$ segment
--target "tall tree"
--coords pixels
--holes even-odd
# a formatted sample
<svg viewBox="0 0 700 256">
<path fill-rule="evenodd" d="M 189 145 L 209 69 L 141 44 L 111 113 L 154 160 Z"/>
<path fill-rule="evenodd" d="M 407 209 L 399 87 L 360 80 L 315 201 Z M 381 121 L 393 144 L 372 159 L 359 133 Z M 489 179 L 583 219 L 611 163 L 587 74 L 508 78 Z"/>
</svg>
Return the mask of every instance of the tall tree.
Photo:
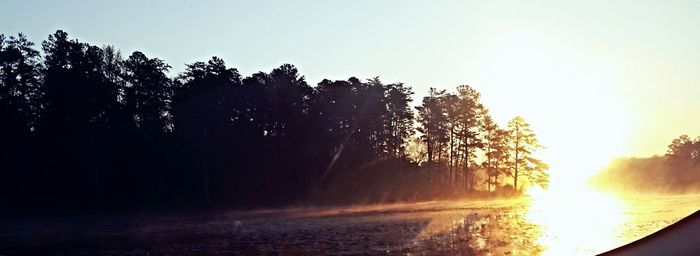
<svg viewBox="0 0 700 256">
<path fill-rule="evenodd" d="M 429 165 L 435 162 L 435 158 L 436 154 L 440 155 L 443 150 L 443 142 L 447 141 L 448 137 L 446 125 L 446 112 L 444 102 L 442 99 L 446 94 L 445 90 L 439 91 L 434 88 L 430 88 L 429 95 L 423 98 L 421 105 L 416 107 L 418 114 L 417 119 L 420 125 L 417 130 L 421 133 L 421 138 L 426 145 L 427 153 L 427 162 Z"/>
<path fill-rule="evenodd" d="M 362 97 L 364 85 L 356 78 L 351 78 L 346 81 L 336 81 L 324 80 L 320 82 L 316 88 L 310 109 L 312 117 L 315 122 L 312 128 L 317 135 L 317 142 L 318 153 L 327 165 L 325 169 L 334 168 L 339 169 L 347 168 L 351 164 L 359 159 L 367 159 L 372 158 L 371 153 L 367 150 L 360 150 L 355 148 L 358 141 L 359 131 L 358 123 L 360 118 L 365 116 L 364 109 L 366 104 Z M 352 156 L 347 153 L 353 152 Z"/>
<path fill-rule="evenodd" d="M 137 195 L 142 194 L 150 195 L 145 201 L 156 201 L 156 198 L 166 198 L 171 191 L 170 178 L 178 162 L 170 160 L 175 158 L 174 152 L 175 148 L 172 139 L 173 124 L 172 119 L 172 98 L 175 82 L 168 77 L 169 65 L 157 58 L 150 58 L 141 52 L 135 51 L 124 62 L 124 110 L 130 117 L 135 127 L 134 145 L 133 166 L 127 170 L 131 176 L 137 177 L 129 181 Z"/>
<path fill-rule="evenodd" d="M 510 176 L 513 177 L 513 184 L 515 191 L 519 190 L 518 184 L 519 178 L 523 176 L 527 177 L 530 182 L 540 185 L 544 187 L 548 184 L 548 175 L 545 171 L 548 169 L 548 165 L 533 156 L 534 152 L 543 147 L 538 143 L 536 135 L 532 130 L 527 122 L 521 116 L 516 116 L 508 122 L 508 144 L 511 157 L 509 161 Z"/>
<path fill-rule="evenodd" d="M 666 154 L 668 163 L 672 165 L 673 168 L 680 169 L 690 169 L 700 163 L 700 137 L 693 139 L 687 135 L 682 135 L 672 140 L 671 144 L 669 144 Z"/>
<path fill-rule="evenodd" d="M 126 60 L 124 65 L 126 73 L 125 77 L 127 85 L 125 95 L 127 109 L 132 112 L 133 116 L 138 128 L 143 132 L 150 135 L 157 135 L 172 128 L 170 117 L 171 98 L 173 93 L 173 81 L 166 75 L 171 67 L 160 59 L 154 58 L 149 58 L 141 52 L 136 51 Z"/>
<path fill-rule="evenodd" d="M 205 202 L 209 203 L 210 187 L 210 170 L 215 170 L 215 175 L 220 183 L 228 181 L 226 172 L 231 170 L 232 164 L 229 164 L 226 155 L 230 152 L 229 147 L 233 145 L 232 136 L 232 120 L 239 117 L 235 110 L 240 110 L 242 106 L 236 105 L 236 91 L 241 84 L 240 73 L 234 68 L 227 68 L 223 60 L 214 56 L 207 62 L 197 62 L 187 65 L 186 71 L 179 76 L 180 82 L 174 97 L 174 128 L 179 138 L 183 139 L 186 145 L 190 146 L 187 153 L 197 157 L 197 169 L 201 171 L 203 196 Z"/>
<path fill-rule="evenodd" d="M 405 146 L 408 139 L 414 134 L 413 125 L 413 113 L 409 105 L 412 101 L 411 97 L 413 94 L 410 87 L 406 86 L 402 83 L 397 83 L 385 85 L 386 109 L 387 113 L 384 118 L 385 128 L 387 130 L 386 139 L 386 150 L 388 154 L 397 158 L 405 157 Z"/>
<path fill-rule="evenodd" d="M 459 168 L 460 156 L 459 144 L 460 138 L 458 131 L 459 131 L 462 118 L 461 117 L 462 113 L 459 111 L 462 109 L 460 104 L 461 102 L 459 96 L 452 94 L 447 94 L 442 99 L 442 103 L 446 110 L 446 123 L 448 132 L 449 148 L 448 154 L 449 158 L 448 167 L 449 167 L 448 174 L 448 180 L 455 185 L 457 181 L 457 169 Z"/>
<path fill-rule="evenodd" d="M 459 137 L 459 145 L 458 149 L 461 154 L 461 159 L 464 183 L 465 189 L 473 189 L 475 182 L 475 168 L 473 168 L 476 162 L 476 151 L 484 147 L 480 135 L 480 128 L 483 121 L 484 108 L 480 101 L 480 93 L 470 86 L 466 85 L 462 85 L 457 88 L 459 99 L 457 107 L 457 114 L 455 117 L 458 121 L 458 128 L 457 132 Z"/>
<path fill-rule="evenodd" d="M 34 44 L 27 39 L 21 32 L 18 36 L 11 36 L 6 39 L 5 36 L 0 34 L 0 103 L 5 111 L 15 111 L 16 118 L 20 119 L 20 125 L 24 128 L 19 128 L 26 132 L 34 129 L 35 123 L 40 106 L 42 78 L 42 66 L 39 51 L 34 48 Z M 13 118 L 6 118 L 5 120 L 11 121 Z"/>
<path fill-rule="evenodd" d="M 329 162 L 321 176 L 322 181 L 331 169 L 352 169 L 373 161 L 387 157 L 404 158 L 406 141 L 413 133 L 412 123 L 413 117 L 409 107 L 411 91 L 410 87 L 400 83 L 394 84 L 384 84 L 376 76 L 364 83 L 355 78 L 351 78 L 346 81 L 335 81 L 325 80 L 319 83 L 313 98 L 310 111 L 316 127 L 311 127 L 325 152 L 321 153 Z"/>
<path fill-rule="evenodd" d="M 300 139 L 293 136 L 302 131 L 300 127 L 305 120 L 311 93 L 314 90 L 305 82 L 305 77 L 300 75 L 296 67 L 290 64 L 285 64 L 270 71 L 271 86 L 267 88 L 270 99 L 270 103 L 268 115 L 268 126 L 266 130 L 271 137 L 282 136 L 289 134 L 289 138 Z"/>
<path fill-rule="evenodd" d="M 103 160 L 105 146 L 103 139 L 110 136 L 110 129 L 116 125 L 113 121 L 115 109 L 118 109 L 118 88 L 109 82 L 104 75 L 104 52 L 101 48 L 69 39 L 68 34 L 59 30 L 41 44 L 45 54 L 44 64 L 45 68 L 42 95 L 42 107 L 41 117 L 37 123 L 37 130 L 42 140 L 48 144 L 45 149 L 51 165 L 59 166 L 58 172 L 46 166 L 48 187 L 58 187 L 60 192 L 74 195 L 69 197 L 79 204 L 79 199 L 90 195 L 96 203 L 100 202 L 102 194 L 102 177 L 104 166 Z"/>
<path fill-rule="evenodd" d="M 309 180 L 307 170 L 309 162 L 310 140 L 312 136 L 307 128 L 307 124 L 310 123 L 308 112 L 313 88 L 308 85 L 305 79 L 294 65 L 284 64 L 272 70 L 264 81 L 265 106 L 261 109 L 264 119 L 261 123 L 263 127 L 263 134 L 267 148 L 264 155 L 269 162 L 267 166 L 270 171 L 266 173 L 269 186 L 269 196 L 271 201 L 281 201 L 284 197 L 279 195 L 285 193 L 299 197 L 307 191 Z"/>
<path fill-rule="evenodd" d="M 125 205 L 182 202 L 186 200 L 209 201 L 257 204 L 287 203 L 302 198 L 332 170 L 345 175 L 378 163 L 410 167 L 409 158 L 417 162 L 426 162 L 431 170 L 449 170 L 446 176 L 451 183 L 470 189 L 476 188 L 479 167 L 485 167 L 489 191 L 503 173 L 513 176 L 516 189 L 523 176 L 532 183 L 547 184 L 546 164 L 532 156 L 539 146 L 533 133 L 521 118 L 510 122 L 508 131 L 499 128 L 482 105 L 479 92 L 467 85 L 459 86 L 454 94 L 432 88 L 416 109 L 419 114 L 414 118 L 411 107 L 412 88 L 402 83 L 384 83 L 377 77 L 364 80 L 354 78 L 338 81 L 324 80 L 312 89 L 294 65 L 284 64 L 268 73 L 259 72 L 242 79 L 237 70 L 229 67 L 219 58 L 188 64 L 185 71 L 174 79 L 169 78 L 170 65 L 137 51 L 126 59 L 112 46 L 96 47 L 71 38 L 60 29 L 43 42 L 44 58 L 22 34 L 8 38 L 0 34 L 0 121 L 1 159 L 4 164 L 0 173 L 0 207 L 17 191 L 41 190 L 44 201 L 77 207 L 90 206 L 89 202 L 120 202 Z M 667 158 L 695 164 L 699 158 L 698 141 L 685 136 L 672 143 Z M 413 137 L 415 119 L 419 124 L 420 137 Z"/>
<path fill-rule="evenodd" d="M 5 199 L 13 195 L 20 195 L 24 198 L 17 201 L 27 201 L 26 197 L 30 192 L 28 183 L 33 181 L 36 177 L 32 178 L 34 164 L 39 156 L 37 148 L 32 148 L 34 131 L 37 115 L 40 109 L 41 77 L 42 66 L 39 52 L 34 48 L 34 44 L 21 34 L 7 38 L 0 33 L 0 119 L 2 123 L 0 127 L 0 139 L 2 146 L 0 150 L 0 161 L 3 165 L 0 172 L 0 206 L 5 203 Z"/>
<path fill-rule="evenodd" d="M 485 159 L 483 165 L 485 167 L 487 174 L 487 182 L 488 190 L 491 191 L 497 187 L 500 175 L 505 174 L 507 167 L 505 166 L 509 157 L 509 152 L 507 142 L 507 137 L 508 133 L 502 129 L 498 125 L 486 111 L 482 128 L 483 129 L 484 147 L 484 157 Z"/>
<path fill-rule="evenodd" d="M 59 30 L 43 43 L 43 47 L 45 54 L 45 60 L 44 64 L 46 68 L 43 103 L 46 109 L 43 118 L 44 124 L 54 130 L 44 132 L 69 132 L 82 135 L 84 131 L 89 132 L 98 126 L 104 127 L 109 120 L 108 112 L 117 104 L 118 89 L 107 82 L 103 72 L 103 63 L 104 53 L 101 48 L 83 43 L 76 40 L 70 40 L 67 33 Z"/>
</svg>

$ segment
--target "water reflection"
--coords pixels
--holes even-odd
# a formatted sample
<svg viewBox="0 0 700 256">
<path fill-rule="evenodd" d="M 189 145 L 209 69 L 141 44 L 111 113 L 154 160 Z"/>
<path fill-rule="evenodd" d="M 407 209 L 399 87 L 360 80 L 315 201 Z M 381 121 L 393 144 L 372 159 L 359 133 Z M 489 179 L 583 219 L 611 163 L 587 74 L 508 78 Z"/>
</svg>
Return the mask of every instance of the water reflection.
<svg viewBox="0 0 700 256">
<path fill-rule="evenodd" d="M 625 243 L 628 239 L 624 236 L 623 229 L 629 221 L 629 217 L 626 213 L 626 206 L 624 201 L 614 195 L 588 189 L 575 190 L 570 188 L 563 191 L 533 191 L 529 202 L 528 212 L 525 216 L 526 220 L 538 225 L 541 230 L 541 234 L 537 242 L 543 249 L 542 255 L 590 255 L 603 252 Z"/>
<path fill-rule="evenodd" d="M 432 206 L 426 206 L 426 211 L 421 210 L 419 216 L 429 215 L 430 222 L 413 241 L 410 251 L 468 255 L 595 255 L 633 241 L 671 224 L 700 208 L 700 197 L 696 195 L 692 196 L 622 197 L 585 188 L 577 189 L 570 187 L 565 190 L 531 191 L 528 197 L 519 199 L 499 201 L 479 202 L 467 201 L 450 204 L 440 203 L 442 209 L 438 210 Z"/>
<path fill-rule="evenodd" d="M 624 244 L 662 228 L 695 211 L 700 205 L 700 195 L 641 197 L 621 197 L 596 191 L 584 187 L 568 186 L 565 188 L 552 188 L 548 191 L 532 190 L 527 197 L 501 200 L 472 200 L 388 205 L 350 208 L 286 211 L 283 215 L 273 211 L 268 218 L 258 216 L 235 226 L 235 238 L 227 237 L 234 244 L 250 245 L 257 250 L 268 252 L 283 252 L 289 248 L 294 248 L 311 254 L 323 252 L 330 254 L 393 254 L 416 255 L 593 255 Z M 216 228 L 228 226 L 212 223 Z"/>
<path fill-rule="evenodd" d="M 537 240 L 542 233 L 539 225 L 525 219 L 528 208 L 526 200 L 505 200 L 494 202 L 464 202 L 456 203 L 446 211 L 431 212 L 431 221 L 416 238 L 417 243 L 415 248 L 419 251 L 431 252 L 432 254 L 437 251 L 452 255 L 538 255 L 543 251 Z"/>
</svg>

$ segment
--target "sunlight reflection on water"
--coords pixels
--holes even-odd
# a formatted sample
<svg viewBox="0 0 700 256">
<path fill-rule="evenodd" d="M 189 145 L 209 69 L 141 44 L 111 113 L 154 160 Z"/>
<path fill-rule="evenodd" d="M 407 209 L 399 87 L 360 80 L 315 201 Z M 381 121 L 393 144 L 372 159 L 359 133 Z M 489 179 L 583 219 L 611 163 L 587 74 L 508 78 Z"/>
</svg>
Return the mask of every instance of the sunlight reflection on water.
<svg viewBox="0 0 700 256">
<path fill-rule="evenodd" d="M 416 238 L 417 246 L 422 251 L 448 250 L 449 254 L 483 255 L 592 255 L 604 252 L 633 241 L 671 224 L 688 215 L 700 207 L 700 197 L 696 195 L 674 196 L 651 196 L 623 197 L 582 187 L 580 190 L 570 187 L 566 190 L 530 191 L 528 196 L 520 199 L 486 202 L 458 202 L 444 207 L 455 210 L 428 212 L 432 219 Z"/>
<path fill-rule="evenodd" d="M 603 252 L 618 246 L 626 242 L 622 233 L 624 225 L 629 221 L 629 217 L 625 213 L 625 203 L 613 195 L 592 190 L 567 190 L 567 192 L 546 193 L 534 191 L 531 196 L 528 212 L 525 216 L 526 220 L 538 225 L 542 233 L 536 242 L 543 247 L 542 255 L 589 255 Z"/>
<path fill-rule="evenodd" d="M 452 255 L 594 255 L 633 241 L 671 224 L 700 208 L 700 195 L 632 196 L 621 196 L 597 191 L 587 187 L 570 185 L 565 187 L 555 187 L 548 190 L 529 190 L 526 197 L 509 199 L 443 201 L 408 204 L 365 206 L 351 208 L 291 211 L 284 214 L 284 218 L 271 218 L 259 220 L 258 224 L 251 223 L 240 225 L 236 229 L 243 244 L 250 243 L 263 249 L 274 251 L 279 249 L 264 247 L 283 239 L 294 239 L 290 242 L 308 252 L 332 252 L 354 254 Z"/>
</svg>

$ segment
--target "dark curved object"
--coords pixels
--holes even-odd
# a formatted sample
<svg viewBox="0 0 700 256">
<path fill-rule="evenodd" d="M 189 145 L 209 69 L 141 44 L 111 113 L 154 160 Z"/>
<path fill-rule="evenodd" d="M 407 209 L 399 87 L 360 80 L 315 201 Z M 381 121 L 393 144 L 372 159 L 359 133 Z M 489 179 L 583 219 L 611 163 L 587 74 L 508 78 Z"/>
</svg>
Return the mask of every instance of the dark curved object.
<svg viewBox="0 0 700 256">
<path fill-rule="evenodd" d="M 600 254 L 605 256 L 634 255 L 638 256 L 651 255 L 700 255 L 700 210 L 667 227 L 640 239 L 607 252 Z"/>
</svg>

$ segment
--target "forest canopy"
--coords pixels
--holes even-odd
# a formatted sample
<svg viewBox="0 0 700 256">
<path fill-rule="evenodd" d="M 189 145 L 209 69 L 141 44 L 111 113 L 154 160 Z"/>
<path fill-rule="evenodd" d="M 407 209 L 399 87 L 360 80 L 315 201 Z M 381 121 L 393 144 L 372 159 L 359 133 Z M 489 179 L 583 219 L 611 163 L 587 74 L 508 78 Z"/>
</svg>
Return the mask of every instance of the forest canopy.
<svg viewBox="0 0 700 256">
<path fill-rule="evenodd" d="M 459 85 L 454 93 L 432 88 L 416 108 L 413 104 L 413 88 L 403 83 L 385 83 L 377 77 L 366 79 L 324 80 L 312 87 L 294 65 L 284 64 L 268 72 L 258 72 L 245 77 L 218 57 L 187 64 L 184 72 L 170 75 L 171 66 L 162 60 L 137 51 L 125 56 L 113 46 L 95 46 L 80 41 L 59 30 L 42 42 L 40 49 L 23 35 L 0 37 L 0 140 L 3 144 L 0 154 L 0 205 L 6 209 L 84 209 L 211 206 L 258 206 L 313 202 L 370 202 L 382 200 L 415 200 L 462 194 L 479 190 L 485 192 L 521 190 L 534 184 L 546 186 L 548 181 L 547 164 L 534 157 L 534 152 L 542 147 L 524 118 L 516 116 L 504 128 L 498 125 L 481 102 L 479 92 L 471 86 Z"/>
</svg>

